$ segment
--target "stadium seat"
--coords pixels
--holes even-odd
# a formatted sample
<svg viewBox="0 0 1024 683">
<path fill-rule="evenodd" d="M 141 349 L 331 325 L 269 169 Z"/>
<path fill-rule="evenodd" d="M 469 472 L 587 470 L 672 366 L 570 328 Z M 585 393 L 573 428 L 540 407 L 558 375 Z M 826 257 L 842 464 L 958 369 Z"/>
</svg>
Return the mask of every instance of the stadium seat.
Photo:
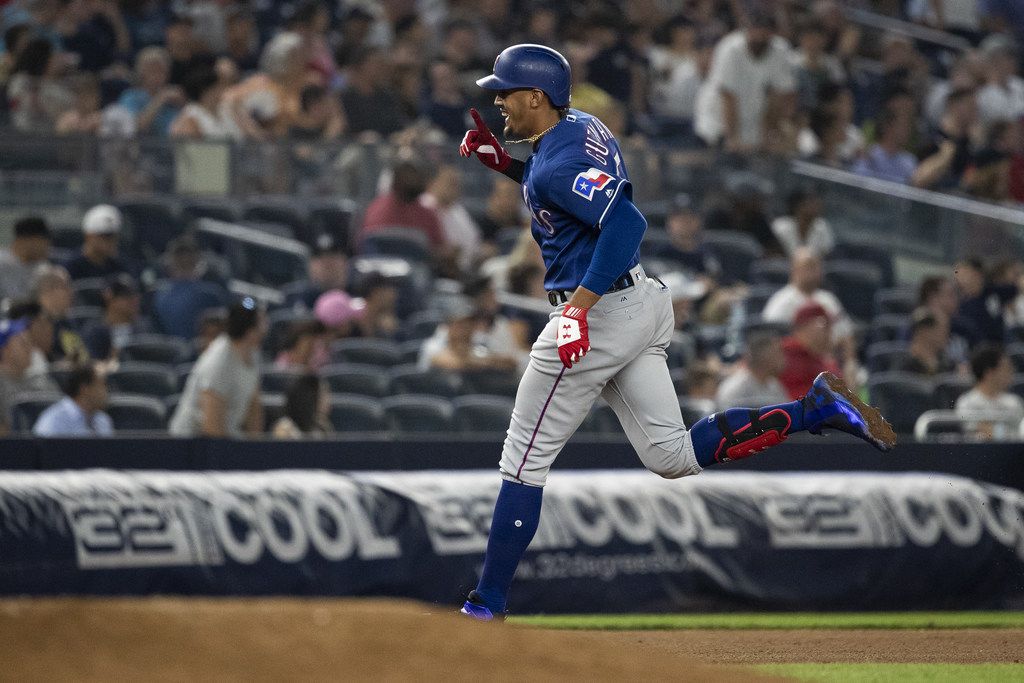
<svg viewBox="0 0 1024 683">
<path fill-rule="evenodd" d="M 73 281 L 72 284 L 74 305 L 79 306 L 87 306 L 96 307 L 102 309 L 105 303 L 103 295 L 104 291 L 107 287 L 107 279 L 102 277 L 96 277 L 94 278 L 85 278 Z"/>
<path fill-rule="evenodd" d="M 675 367 L 670 369 L 670 376 L 672 380 L 674 389 L 677 396 L 683 396 L 687 393 L 686 382 L 686 367 Z"/>
<path fill-rule="evenodd" d="M 358 363 L 388 367 L 400 364 L 402 360 L 401 350 L 397 343 L 383 339 L 370 339 L 353 338 L 337 340 L 330 345 L 331 358 L 338 363 Z"/>
<path fill-rule="evenodd" d="M 285 398 L 282 394 L 272 393 L 261 393 L 260 397 L 264 420 L 264 432 L 271 432 L 278 419 L 284 415 L 285 403 Z"/>
<path fill-rule="evenodd" d="M 388 396 L 388 375 L 378 366 L 350 363 L 340 363 L 326 366 L 320 370 L 320 375 L 328 384 L 332 393 L 344 393 L 355 394 L 377 398 Z"/>
<path fill-rule="evenodd" d="M 1014 371 L 1017 373 L 1024 373 L 1024 343 L 1019 342 L 1008 344 L 1005 348 L 1005 352 L 1010 359 L 1014 367 Z"/>
<path fill-rule="evenodd" d="M 498 433 L 505 433 L 509 427 L 514 401 L 504 397 L 485 395 L 465 395 L 452 400 L 453 418 L 456 431 L 462 433 L 477 433 L 481 432 Z"/>
<path fill-rule="evenodd" d="M 760 258 L 750 264 L 750 282 L 757 285 L 773 287 L 777 290 L 788 283 L 790 274 L 790 263 L 788 259 L 781 257 Z"/>
<path fill-rule="evenodd" d="M 651 258 L 659 258 L 670 247 L 671 241 L 666 231 L 649 228 L 644 235 L 644 239 L 640 247 L 640 255 L 642 259 Z"/>
<path fill-rule="evenodd" d="M 762 313 L 767 302 L 774 293 L 780 289 L 779 285 L 773 284 L 754 284 L 748 288 L 747 294 L 743 301 L 744 310 L 746 317 L 758 316 Z"/>
<path fill-rule="evenodd" d="M 682 396 L 678 398 L 684 423 L 688 428 L 701 419 L 715 412 L 716 408 L 715 403 L 708 399 L 691 398 L 686 396 Z"/>
<path fill-rule="evenodd" d="M 294 238 L 309 244 L 311 233 L 305 213 L 295 202 L 287 198 L 259 197 L 254 197 L 246 200 L 242 213 L 242 222 L 246 224 L 255 223 L 267 223 L 283 225 L 289 228 Z"/>
<path fill-rule="evenodd" d="M 84 240 L 84 235 L 80 225 L 55 225 L 52 229 L 52 249 L 65 249 L 77 254 L 80 250 Z M 59 259 L 54 258 L 53 261 L 60 262 Z M 51 258 L 53 258 L 53 253 L 51 250 Z"/>
<path fill-rule="evenodd" d="M 174 371 L 176 378 L 176 387 L 179 392 L 183 391 L 188 378 L 194 366 L 194 362 L 187 362 L 175 366 Z"/>
<path fill-rule="evenodd" d="M 943 375 L 934 378 L 936 407 L 938 409 L 948 410 L 953 408 L 957 399 L 972 388 L 973 384 L 972 380 L 955 373 Z"/>
<path fill-rule="evenodd" d="M 337 244 L 350 246 L 352 242 L 353 217 L 357 210 L 357 205 L 352 200 L 340 199 L 313 205 L 309 210 L 308 219 L 308 225 L 311 239 L 315 241 L 319 235 L 330 235 Z"/>
<path fill-rule="evenodd" d="M 414 364 L 418 363 L 423 345 L 423 340 L 419 339 L 402 342 L 399 346 L 401 357 L 401 364 Z"/>
<path fill-rule="evenodd" d="M 915 293 L 911 290 L 903 288 L 886 288 L 875 291 L 875 309 L 877 314 L 893 314 L 908 315 L 913 311 L 917 304 L 917 298 Z"/>
<path fill-rule="evenodd" d="M 177 337 L 157 334 L 140 334 L 132 336 L 126 344 L 121 348 L 120 357 L 122 361 L 133 361 L 161 363 L 167 365 L 175 365 L 188 359 L 191 354 L 191 347 L 187 342 Z"/>
<path fill-rule="evenodd" d="M 482 394 L 514 398 L 518 390 L 519 379 L 516 373 L 509 371 L 489 370 L 485 371 L 472 371 L 463 373 L 464 387 L 466 391 L 476 394 Z"/>
<path fill-rule="evenodd" d="M 104 313 L 104 309 L 96 306 L 73 306 L 68 312 L 66 318 L 69 323 L 74 329 L 81 330 L 89 323 L 102 318 Z"/>
<path fill-rule="evenodd" d="M 865 261 L 845 260 L 826 261 L 824 276 L 827 289 L 836 295 L 849 315 L 858 321 L 867 321 L 873 318 L 875 311 L 874 303 L 875 293 L 882 287 L 882 276 L 878 267 L 872 263 Z"/>
<path fill-rule="evenodd" d="M 171 420 L 181 400 L 181 396 L 180 392 L 164 398 L 163 402 L 166 409 L 166 414 L 168 422 Z"/>
<path fill-rule="evenodd" d="M 418 432 L 444 433 L 452 431 L 452 406 L 445 397 L 431 395 L 405 395 L 388 397 L 381 401 L 387 423 L 390 430 L 397 433 Z"/>
<path fill-rule="evenodd" d="M 402 227 L 390 227 L 374 231 L 362 238 L 360 253 L 367 255 L 392 256 L 404 258 L 412 262 L 428 263 L 431 257 L 429 243 L 423 232 L 414 228 Z"/>
<path fill-rule="evenodd" d="M 283 394 L 287 392 L 296 379 L 303 376 L 302 372 L 287 370 L 282 370 L 270 369 L 262 372 L 260 379 L 261 391 L 272 393 L 279 393 Z"/>
<path fill-rule="evenodd" d="M 116 370 L 107 374 L 107 383 L 112 391 L 163 398 L 178 392 L 175 373 L 170 366 L 157 363 L 133 362 L 124 362 Z"/>
<path fill-rule="evenodd" d="M 872 343 L 865 349 L 865 358 L 866 366 L 869 372 L 885 372 L 898 368 L 909 356 L 907 341 L 901 340 L 895 341 L 885 341 Z"/>
<path fill-rule="evenodd" d="M 123 201 L 116 203 L 124 216 L 136 253 L 148 259 L 154 259 L 165 252 L 168 242 L 183 233 L 183 226 L 176 213 L 173 200 L 150 197 L 135 200 Z"/>
<path fill-rule="evenodd" d="M 199 218 L 208 218 L 233 223 L 238 221 L 241 213 L 239 205 L 235 202 L 228 200 L 219 200 L 208 199 L 198 200 L 194 199 L 185 202 L 181 211 L 182 222 L 187 226 Z"/>
<path fill-rule="evenodd" d="M 900 314 L 881 314 L 875 316 L 870 325 L 870 333 L 869 338 L 873 341 L 877 342 L 886 341 L 899 341 L 903 339 L 909 325 L 909 320 L 907 316 Z"/>
<path fill-rule="evenodd" d="M 421 370 L 416 364 L 406 364 L 393 367 L 389 372 L 389 386 L 391 395 L 412 394 L 433 394 L 451 398 L 458 395 L 462 392 L 462 379 L 457 373 L 436 369 Z"/>
<path fill-rule="evenodd" d="M 387 430 L 387 424 L 384 419 L 383 409 L 378 401 L 367 397 L 353 394 L 332 394 L 330 420 L 335 430 L 339 432 L 381 432 Z"/>
<path fill-rule="evenodd" d="M 843 260 L 851 260 L 870 263 L 876 268 L 880 276 L 880 287 L 893 287 L 895 283 L 895 272 L 891 247 L 875 242 L 851 241 L 853 242 L 841 241 L 829 256 L 828 261 Z"/>
<path fill-rule="evenodd" d="M 914 426 L 918 417 L 926 411 L 937 407 L 933 382 L 913 373 L 897 372 L 881 372 L 869 377 L 867 388 L 871 403 L 875 405 L 892 425 L 897 434 L 908 435 L 913 433 Z"/>
<path fill-rule="evenodd" d="M 621 426 L 613 409 L 603 399 L 599 399 L 593 406 L 581 424 L 579 430 L 584 433 L 596 435 L 605 435 L 621 433 Z"/>
<path fill-rule="evenodd" d="M 32 428 L 39 416 L 46 408 L 62 399 L 64 395 L 54 392 L 25 392 L 16 395 L 11 405 L 11 432 L 16 433 L 30 433 Z"/>
<path fill-rule="evenodd" d="M 1024 399 L 1024 374 L 1018 374 L 1014 376 L 1010 391 L 1023 399 Z"/>
<path fill-rule="evenodd" d="M 106 411 L 111 418 L 115 431 L 122 432 L 128 431 L 133 432 L 143 431 L 150 432 L 162 432 L 166 431 L 167 411 L 164 402 L 151 396 L 112 394 L 109 399 Z"/>
<path fill-rule="evenodd" d="M 751 264 L 762 256 L 763 250 L 761 246 L 753 236 L 744 232 L 729 230 L 705 230 L 703 234 L 703 242 L 714 254 L 721 264 L 723 269 L 722 278 L 724 282 L 729 283 L 737 281 L 746 282 L 751 282 Z"/>
<path fill-rule="evenodd" d="M 66 391 L 68 380 L 73 370 L 69 366 L 62 364 L 51 364 L 48 374 L 53 381 L 55 382 L 62 392 Z M 57 365 L 57 367 L 52 366 Z"/>
<path fill-rule="evenodd" d="M 402 338 L 406 340 L 423 340 L 432 336 L 435 332 L 438 326 L 445 322 L 445 316 L 438 311 L 430 310 L 416 311 L 404 323 L 402 333 Z"/>
<path fill-rule="evenodd" d="M 273 356 L 275 356 L 282 351 L 288 331 L 294 323 L 310 319 L 313 315 L 309 311 L 284 308 L 268 312 L 267 317 L 267 332 L 263 341 L 263 349 Z"/>
</svg>

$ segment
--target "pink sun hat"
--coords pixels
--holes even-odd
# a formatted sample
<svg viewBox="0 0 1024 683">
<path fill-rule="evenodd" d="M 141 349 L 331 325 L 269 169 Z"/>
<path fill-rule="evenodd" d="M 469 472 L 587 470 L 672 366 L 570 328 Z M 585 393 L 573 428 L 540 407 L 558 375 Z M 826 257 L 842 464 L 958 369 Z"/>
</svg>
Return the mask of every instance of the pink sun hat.
<svg viewBox="0 0 1024 683">
<path fill-rule="evenodd" d="M 315 302 L 314 311 L 316 318 L 329 327 L 337 327 L 349 322 L 361 319 L 365 314 L 365 300 L 361 298 L 354 298 L 342 290 L 334 289 L 323 293 Z"/>
</svg>

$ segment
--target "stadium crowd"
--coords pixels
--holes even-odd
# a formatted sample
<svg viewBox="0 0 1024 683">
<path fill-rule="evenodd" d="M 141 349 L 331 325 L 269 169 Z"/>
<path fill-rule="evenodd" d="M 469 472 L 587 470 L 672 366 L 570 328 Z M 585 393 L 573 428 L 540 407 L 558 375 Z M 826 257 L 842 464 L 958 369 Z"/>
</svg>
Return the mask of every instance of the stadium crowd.
<svg viewBox="0 0 1024 683">
<path fill-rule="evenodd" d="M 113 204 L 86 210 L 71 249 L 54 247 L 55 232 L 42 217 L 27 216 L 14 223 L 12 245 L 0 253 L 0 431 L 53 436 L 153 430 L 182 435 L 318 438 L 339 431 L 505 428 L 518 376 L 545 315 L 499 303 L 498 292 L 544 302 L 543 267 L 516 185 L 497 176 L 483 205 L 470 207 L 461 197 L 461 169 L 416 157 L 416 139 L 430 131 L 461 137 L 471 105 L 495 118 L 488 96 L 473 85 L 503 46 L 522 40 L 561 48 L 574 66 L 573 105 L 600 116 L 616 134 L 649 144 L 718 149 L 727 154 L 799 156 L 859 174 L 1002 202 L 1024 201 L 1024 87 L 1016 41 L 1024 37 L 1024 14 L 1013 2 L 747 2 L 741 0 L 548 4 L 510 2 L 171 2 L 83 0 L 15 0 L 1 4 L 3 115 L 21 134 L 131 136 L 267 142 L 392 141 L 400 151 L 379 181 L 380 194 L 346 226 L 290 231 L 309 245 L 311 256 L 268 311 L 256 295 L 238 296 L 228 285 L 234 273 L 216 246 L 183 228 L 154 253 L 138 244 L 145 229 Z M 741 184 L 702 206 L 680 194 L 652 223 L 642 250 L 644 264 L 673 290 L 677 329 L 669 360 L 687 422 L 724 406 L 777 403 L 801 395 L 820 369 L 832 369 L 869 394 L 904 434 L 927 408 L 953 408 L 977 419 L 969 429 L 976 438 L 1009 438 L 1024 418 L 1024 355 L 1017 346 L 1024 321 L 1024 264 L 1017 256 L 989 262 L 966 256 L 948 273 L 926 278 L 913 293 L 895 286 L 891 253 L 843 246 L 814 192 L 796 187 L 777 216 L 756 187 Z M 951 55 L 897 34 L 874 35 L 845 18 L 843 4 L 882 11 L 960 35 L 976 47 Z M 598 410 L 583 428 L 600 433 L 615 419 Z M 404 262 L 403 276 L 379 261 Z"/>
</svg>

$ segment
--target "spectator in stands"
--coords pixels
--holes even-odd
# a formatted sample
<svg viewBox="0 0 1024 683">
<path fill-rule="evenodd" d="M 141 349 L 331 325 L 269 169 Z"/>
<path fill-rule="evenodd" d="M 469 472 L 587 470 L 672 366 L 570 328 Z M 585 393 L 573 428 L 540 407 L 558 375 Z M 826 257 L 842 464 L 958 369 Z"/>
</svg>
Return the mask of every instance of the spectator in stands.
<svg viewBox="0 0 1024 683">
<path fill-rule="evenodd" d="M 67 379 L 66 394 L 61 400 L 45 409 L 37 419 L 32 429 L 33 435 L 41 437 L 66 437 L 112 436 L 114 432 L 113 421 L 104 411 L 108 400 L 108 389 L 105 376 L 92 362 L 74 368 Z"/>
<path fill-rule="evenodd" d="M 887 109 L 882 112 L 877 124 L 879 141 L 870 147 L 864 156 L 854 164 L 852 171 L 859 175 L 906 184 L 910 183 L 917 168 L 917 159 L 905 149 L 911 138 L 911 122 L 896 112 Z"/>
<path fill-rule="evenodd" d="M 300 93 L 300 109 L 288 132 L 288 139 L 307 142 L 334 142 L 344 132 L 346 123 L 344 116 L 339 104 L 322 85 L 306 85 Z"/>
<path fill-rule="evenodd" d="M 742 363 L 720 383 L 716 396 L 716 405 L 719 410 L 724 410 L 732 407 L 754 405 L 769 405 L 783 403 L 790 399 L 779 378 L 786 365 L 786 359 L 782 349 L 781 341 L 777 334 L 770 332 L 753 332 L 747 340 Z M 766 399 L 771 403 L 764 403 Z"/>
<path fill-rule="evenodd" d="M 170 422 L 169 432 L 175 436 L 237 437 L 257 435 L 263 431 L 263 413 L 259 388 L 259 350 L 266 331 L 265 316 L 250 297 L 229 307 L 226 333 L 215 339 L 197 361 L 188 378 L 178 406 Z"/>
<path fill-rule="evenodd" d="M 832 317 L 822 305 L 814 301 L 810 301 L 801 306 L 794 316 L 792 334 L 782 340 L 782 348 L 785 360 L 785 365 L 778 378 L 792 401 L 804 395 L 816 376 L 824 370 L 839 375 L 843 374 L 833 354 L 833 342 Z"/>
<path fill-rule="evenodd" d="M 11 76 L 7 83 L 6 97 L 11 123 L 20 133 L 52 134 L 56 121 L 60 115 L 72 106 L 73 96 L 60 77 L 67 66 L 63 55 L 56 52 L 52 42 L 46 38 L 39 37 L 29 40 L 11 66 Z"/>
<path fill-rule="evenodd" d="M 182 87 L 187 97 L 187 102 L 170 125 L 169 134 L 175 138 L 185 138 L 205 140 L 227 140 L 231 138 L 235 130 L 232 124 L 222 117 L 221 104 L 224 88 L 214 70 L 204 67 L 200 67 L 186 74 Z"/>
<path fill-rule="evenodd" d="M 1020 397 L 1008 392 L 1013 382 L 1013 365 L 1001 346 L 990 343 L 982 343 L 973 351 L 971 359 L 971 366 L 976 382 L 972 389 L 958 398 L 954 408 L 962 419 L 977 418 L 976 422 L 972 421 L 966 425 L 976 438 L 987 440 L 1017 438 L 1019 424 L 1024 418 L 1024 403 Z"/>
<path fill-rule="evenodd" d="M 921 160 L 912 177 L 911 183 L 918 187 L 933 189 L 952 189 L 959 185 L 962 177 L 973 160 L 973 139 L 978 138 L 977 121 L 978 110 L 974 89 L 967 88 L 951 91 L 947 96 L 944 114 L 930 144 L 919 155 Z"/>
<path fill-rule="evenodd" d="M 1009 33 L 1015 36 L 1018 43 L 1024 45 L 1024 6 L 1014 0 L 981 0 L 978 7 L 982 28 L 989 31 Z"/>
<path fill-rule="evenodd" d="M 346 85 L 340 96 L 351 133 L 369 140 L 396 133 L 407 125 L 397 96 L 388 86 L 389 63 L 384 53 L 376 48 L 364 48 L 351 56 Z"/>
<path fill-rule="evenodd" d="M 392 185 L 391 190 L 375 198 L 366 209 L 361 234 L 364 238 L 374 232 L 387 228 L 399 227 L 412 229 L 422 234 L 433 251 L 440 254 L 445 242 L 443 229 L 436 211 L 422 204 L 419 199 L 426 188 L 428 179 L 425 169 L 419 164 L 408 160 L 398 162 L 393 169 Z"/>
<path fill-rule="evenodd" d="M 349 248 L 341 241 L 328 234 L 324 234 L 317 237 L 308 265 L 308 279 L 289 285 L 286 300 L 286 306 L 300 306 L 312 311 L 318 296 L 331 289 L 346 290 L 349 286 Z"/>
<path fill-rule="evenodd" d="M 365 314 L 366 304 L 363 299 L 353 297 L 341 290 L 330 290 L 325 292 L 316 300 L 313 310 L 316 317 L 327 329 L 328 340 L 352 337 L 357 330 L 357 324 Z"/>
<path fill-rule="evenodd" d="M 169 77 L 170 84 L 182 85 L 186 74 L 199 67 L 214 67 L 215 57 L 209 50 L 209 46 L 205 45 L 196 35 L 194 19 L 184 13 L 178 13 L 171 18 L 167 25 L 165 33 L 164 44 L 171 59 Z"/>
<path fill-rule="evenodd" d="M 0 55 L 0 83 L 5 84 L 10 77 L 14 63 L 25 47 L 34 36 L 32 27 L 27 23 L 20 23 L 12 22 L 6 24 L 8 28 L 3 32 L 3 51 Z"/>
<path fill-rule="evenodd" d="M 151 46 L 141 50 L 136 57 L 135 66 L 136 85 L 122 93 L 118 103 L 135 117 L 135 130 L 142 135 L 167 136 L 172 123 L 186 101 L 185 94 L 181 87 L 169 83 L 171 68 L 171 57 L 164 47 Z"/>
<path fill-rule="evenodd" d="M 420 353 L 419 364 L 422 368 L 437 368 L 442 370 L 458 372 L 483 370 L 510 371 L 517 369 L 517 360 L 510 356 L 492 354 L 483 344 L 477 344 L 474 338 L 478 323 L 477 315 L 471 302 L 465 297 L 449 302 L 446 314 L 447 323 L 438 327 L 433 336 L 425 340 Z"/>
<path fill-rule="evenodd" d="M 163 43 L 167 25 L 172 17 L 171 7 L 165 2 L 157 0 L 134 0 L 121 3 L 125 23 L 131 38 L 131 43 L 134 49 L 139 50 L 146 47 Z"/>
<path fill-rule="evenodd" d="M 332 434 L 334 430 L 330 420 L 330 410 L 331 406 L 329 386 L 315 374 L 307 374 L 296 379 L 286 393 L 284 414 L 274 424 L 271 431 L 274 438 L 295 440 L 304 439 L 322 439 Z"/>
<path fill-rule="evenodd" d="M 978 107 L 981 119 L 985 124 L 998 120 L 1015 120 L 1024 115 L 1024 79 L 1020 78 L 1017 48 L 1011 39 L 1005 35 L 995 34 L 986 38 L 982 43 L 980 49 L 985 61 L 985 75 L 986 83 L 978 93 Z"/>
<path fill-rule="evenodd" d="M 224 118 L 236 127 L 241 137 L 262 141 L 284 137 L 297 117 L 300 109 L 300 92 L 307 83 L 306 79 L 308 51 L 300 36 L 292 32 L 281 32 L 269 41 L 262 52 L 260 63 L 261 70 L 226 91 L 223 96 Z"/>
<path fill-rule="evenodd" d="M 169 280 L 155 292 L 153 303 L 153 315 L 157 328 L 163 333 L 190 339 L 197 333 L 197 323 L 205 310 L 226 307 L 229 300 L 228 293 L 219 284 L 201 279 L 202 257 L 198 246 L 192 237 L 184 236 L 172 241 L 168 246 L 166 257 Z"/>
<path fill-rule="evenodd" d="M 721 276 L 721 264 L 714 254 L 703 241 L 703 220 L 687 195 L 677 198 L 666 218 L 665 228 L 669 239 L 668 243 L 657 244 L 653 251 L 652 256 L 673 261 L 688 277 L 702 279 L 709 288 Z"/>
<path fill-rule="evenodd" d="M 300 36 L 307 47 L 308 54 L 307 58 L 309 67 L 317 74 L 322 85 L 333 87 L 338 78 L 338 68 L 328 42 L 327 34 L 331 27 L 331 10 L 328 4 L 317 0 L 304 0 L 294 7 L 294 11 L 286 26 L 287 30 L 293 31 Z"/>
<path fill-rule="evenodd" d="M 498 177 L 494 179 L 490 193 L 487 198 L 484 214 L 478 218 L 477 222 L 483 239 L 493 241 L 503 229 L 519 229 L 523 226 L 524 210 L 520 187 L 513 183 L 504 182 L 503 178 Z"/>
<path fill-rule="evenodd" d="M 19 393 L 30 391 L 48 390 L 57 391 L 56 385 L 47 376 L 43 382 L 37 377 L 31 377 L 27 373 L 31 363 L 31 352 L 32 346 L 28 329 L 28 321 L 23 320 L 5 320 L 0 323 L 0 436 L 8 435 L 11 427 L 11 408 Z"/>
<path fill-rule="evenodd" d="M 957 366 L 944 354 L 949 342 L 950 332 L 949 320 L 943 315 L 927 309 L 918 309 L 911 315 L 910 338 L 908 347 L 909 355 L 898 362 L 893 369 L 929 377 L 955 372 Z"/>
<path fill-rule="evenodd" d="M 361 317 L 356 319 L 354 332 L 359 336 L 369 338 L 394 338 L 401 326 L 397 313 L 398 290 L 394 283 L 380 273 L 371 273 L 363 279 L 359 286 L 358 292 L 365 303 Z"/>
<path fill-rule="evenodd" d="M 327 329 L 323 322 L 317 319 L 297 321 L 291 324 L 284 338 L 281 350 L 274 362 L 274 369 L 301 372 L 314 372 L 327 363 L 329 359 L 325 344 Z"/>
<path fill-rule="evenodd" d="M 58 135 L 95 135 L 99 133 L 102 115 L 100 108 L 100 91 L 99 84 L 95 76 L 91 74 L 80 74 L 71 80 L 71 88 L 74 98 L 74 106 L 65 112 L 56 120 L 55 131 Z"/>
<path fill-rule="evenodd" d="M 696 131 L 710 146 L 722 142 L 726 150 L 736 152 L 754 151 L 764 144 L 764 114 L 771 107 L 773 98 L 795 98 L 796 83 L 789 60 L 790 51 L 785 39 L 775 34 L 775 21 L 772 15 L 765 11 L 750 12 L 748 28 L 735 31 L 722 39 L 715 48 L 710 73 L 702 87 L 696 105 Z"/>
<path fill-rule="evenodd" d="M 984 146 L 971 157 L 972 164 L 966 168 L 962 176 L 960 186 L 974 197 L 994 202 L 1005 202 L 1018 199 L 1014 196 L 1014 181 L 1020 182 L 1020 173 L 1024 168 L 1021 155 L 1021 126 L 1020 122 L 1002 121 L 994 121 L 986 130 Z"/>
<path fill-rule="evenodd" d="M 516 359 L 521 370 L 525 369 L 534 339 L 527 340 L 516 336 L 512 322 L 503 312 L 497 296 L 497 291 L 491 279 L 483 275 L 468 280 L 464 283 L 463 292 L 470 300 L 474 309 L 477 324 L 473 339 L 474 343 L 482 347 L 492 356 L 506 356 Z"/>
<path fill-rule="evenodd" d="M 72 280 L 88 278 L 104 278 L 127 272 L 127 268 L 118 258 L 120 233 L 123 225 L 122 213 L 112 205 L 101 204 L 88 209 L 82 220 L 83 242 L 81 253 L 66 264 L 67 271 Z"/>
<path fill-rule="evenodd" d="M 1017 285 L 1012 283 L 996 284 L 989 281 L 982 260 L 974 257 L 959 260 L 954 269 L 954 275 L 960 295 L 960 302 L 958 313 L 965 326 L 970 325 L 975 331 L 975 338 L 999 344 L 1004 343 L 1005 333 L 1004 307 L 1018 296 L 1019 290 Z"/>
<path fill-rule="evenodd" d="M 194 348 L 196 356 L 201 355 L 209 346 L 215 340 L 226 332 L 227 326 L 227 310 L 222 308 L 214 308 L 203 311 L 198 321 L 198 331 L 193 341 Z"/>
<path fill-rule="evenodd" d="M 651 68 L 651 109 L 669 127 L 681 127 L 692 128 L 695 101 L 704 76 L 701 67 L 702 58 L 697 45 L 698 27 L 682 13 L 672 18 L 664 28 L 662 44 L 656 44 L 649 49 L 646 56 Z"/>
<path fill-rule="evenodd" d="M 865 143 L 863 134 L 860 129 L 854 122 L 854 98 L 849 88 L 835 83 L 827 82 L 820 86 L 817 93 L 817 107 L 810 112 L 808 127 L 803 129 L 798 138 L 798 150 L 802 156 L 811 157 L 837 167 L 847 167 L 863 153 Z"/>
<path fill-rule="evenodd" d="M 688 365 L 685 372 L 685 379 L 686 397 L 692 401 L 706 402 L 709 413 L 713 412 L 720 383 L 719 363 L 706 360 L 699 360 Z"/>
<path fill-rule="evenodd" d="M 470 272 L 483 255 L 480 229 L 461 200 L 461 174 L 456 167 L 446 164 L 436 169 L 434 175 L 421 199 L 423 204 L 437 212 L 446 241 L 445 258 L 454 262 L 455 271 L 449 274 L 458 276 L 460 272 Z"/>
<path fill-rule="evenodd" d="M 968 52 L 957 57 L 950 66 L 946 79 L 937 81 L 928 92 L 926 100 L 923 106 L 928 124 L 937 128 L 946 112 L 946 102 L 950 93 L 955 91 L 966 90 L 977 91 L 984 81 L 985 64 L 978 52 Z"/>
<path fill-rule="evenodd" d="M 824 26 L 813 19 L 807 19 L 797 29 L 797 48 L 790 57 L 796 81 L 800 107 L 807 111 L 813 110 L 818 104 L 818 94 L 824 84 L 842 84 L 845 80 L 845 73 L 841 62 L 838 57 L 827 52 L 827 34 Z"/>
<path fill-rule="evenodd" d="M 944 351 L 945 355 L 959 367 L 965 366 L 969 359 L 970 346 L 977 333 L 973 323 L 962 320 L 958 313 L 959 303 L 955 283 L 947 276 L 929 276 L 922 279 L 918 289 L 917 310 L 927 310 L 950 321 L 949 341 Z"/>
<path fill-rule="evenodd" d="M 446 133 L 449 137 L 456 138 L 462 136 L 466 127 L 466 113 L 470 104 L 461 88 L 456 70 L 452 65 L 442 60 L 437 60 L 429 66 L 430 95 L 426 107 L 425 114 L 430 122 Z"/>
<path fill-rule="evenodd" d="M 629 40 L 629 35 L 622 27 L 622 17 L 613 11 L 595 10 L 584 22 L 583 30 L 587 44 L 594 52 L 586 67 L 589 82 L 607 93 L 619 103 L 629 107 L 629 111 L 640 112 L 646 108 L 646 79 L 647 69 L 646 58 L 635 49 Z"/>
<path fill-rule="evenodd" d="M 766 197 L 772 194 L 772 183 L 752 173 L 742 172 L 727 178 L 727 194 L 722 195 L 719 199 L 710 203 L 711 208 L 705 214 L 704 224 L 710 226 L 717 230 L 733 230 L 746 233 L 756 239 L 761 246 L 766 256 L 780 255 L 784 252 L 771 230 L 766 205 Z"/>
<path fill-rule="evenodd" d="M 13 239 L 9 248 L 0 250 L 0 302 L 27 298 L 30 292 L 33 270 L 48 260 L 52 243 L 52 236 L 45 220 L 35 216 L 27 216 L 16 221 L 13 230 Z"/>
<path fill-rule="evenodd" d="M 77 65 L 79 69 L 92 72 L 97 72 L 112 65 L 116 60 L 131 51 L 130 36 L 117 4 L 113 2 L 92 2 L 79 0 L 64 2 L 57 26 L 61 34 L 61 43 L 66 51 L 77 56 Z"/>
<path fill-rule="evenodd" d="M 33 300 L 25 300 L 11 305 L 7 313 L 8 320 L 25 320 L 28 324 L 29 338 L 32 346 L 30 364 L 25 374 L 32 381 L 38 382 L 42 388 L 50 387 L 50 364 L 48 359 L 51 353 L 54 342 L 54 325 L 47 315 L 43 311 L 39 303 Z"/>
<path fill-rule="evenodd" d="M 817 194 L 805 188 L 797 188 L 791 192 L 787 200 L 787 215 L 776 218 L 772 223 L 771 228 L 776 238 L 790 258 L 800 247 L 805 247 L 820 257 L 826 257 L 835 247 L 835 237 L 827 220 L 821 216 L 821 200 Z"/>
<path fill-rule="evenodd" d="M 695 307 L 705 297 L 707 290 L 704 282 L 689 277 L 681 272 L 668 272 L 659 277 L 669 289 L 672 301 L 674 328 L 671 343 L 672 352 L 680 358 L 682 367 L 687 367 L 701 356 L 701 346 L 697 332 L 699 325 Z"/>
<path fill-rule="evenodd" d="M 88 353 L 81 337 L 67 318 L 72 305 L 73 293 L 68 273 L 63 267 L 46 264 L 36 270 L 33 281 L 33 296 L 39 303 L 44 313 L 53 324 L 54 336 L 50 357 L 51 361 L 67 360 L 72 363 L 83 362 L 88 359 Z"/>
<path fill-rule="evenodd" d="M 148 325 L 140 315 L 141 298 L 138 286 L 134 278 L 127 274 L 123 273 L 112 278 L 103 292 L 104 306 L 103 318 L 89 322 L 83 329 L 82 336 L 91 357 L 97 360 L 110 360 L 118 358 L 120 351 L 127 343 L 133 335 L 150 331 Z"/>
<path fill-rule="evenodd" d="M 256 70 L 259 65 L 259 36 L 255 20 L 250 12 L 241 7 L 235 7 L 227 14 L 225 26 L 225 50 L 223 54 L 235 63 L 239 71 L 246 75 Z"/>
</svg>

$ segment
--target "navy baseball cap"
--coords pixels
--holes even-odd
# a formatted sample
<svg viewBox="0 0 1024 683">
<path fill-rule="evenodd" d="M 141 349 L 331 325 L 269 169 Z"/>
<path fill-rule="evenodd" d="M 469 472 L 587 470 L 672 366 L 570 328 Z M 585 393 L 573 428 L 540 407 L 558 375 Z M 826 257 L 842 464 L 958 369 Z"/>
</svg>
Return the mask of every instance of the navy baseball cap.
<svg viewBox="0 0 1024 683">
<path fill-rule="evenodd" d="M 0 323 L 0 350 L 2 350 L 12 338 L 28 329 L 29 323 L 28 319 L 22 318 L 14 320 L 5 320 Z"/>
</svg>

